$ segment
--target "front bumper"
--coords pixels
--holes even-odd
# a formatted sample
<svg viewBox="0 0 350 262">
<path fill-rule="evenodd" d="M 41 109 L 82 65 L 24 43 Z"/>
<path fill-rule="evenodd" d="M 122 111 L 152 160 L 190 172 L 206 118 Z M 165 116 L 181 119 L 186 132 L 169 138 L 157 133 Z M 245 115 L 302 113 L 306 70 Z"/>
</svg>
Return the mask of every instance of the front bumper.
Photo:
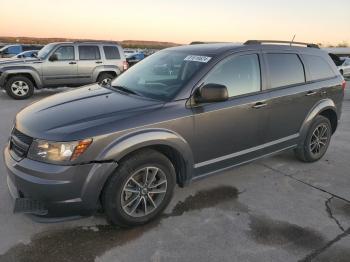
<svg viewBox="0 0 350 262">
<path fill-rule="evenodd" d="M 78 216 L 85 216 L 93 214 L 99 206 L 99 197 L 105 183 L 109 175 L 114 171 L 117 166 L 116 162 L 100 163 L 93 163 L 70 166 L 53 165 L 35 161 L 25 158 L 19 161 L 14 160 L 11 155 L 7 146 L 4 151 L 4 161 L 8 174 L 8 185 L 10 193 L 15 199 L 22 198 L 35 201 L 40 201 L 47 211 L 45 215 L 40 215 L 41 217 L 54 218 Z"/>
</svg>

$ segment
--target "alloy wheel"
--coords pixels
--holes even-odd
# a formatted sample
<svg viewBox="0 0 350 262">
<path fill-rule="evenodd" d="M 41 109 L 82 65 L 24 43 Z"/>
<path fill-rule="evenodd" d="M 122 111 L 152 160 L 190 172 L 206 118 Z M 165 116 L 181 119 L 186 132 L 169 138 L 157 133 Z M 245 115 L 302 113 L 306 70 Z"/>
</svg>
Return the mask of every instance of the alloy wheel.
<svg viewBox="0 0 350 262">
<path fill-rule="evenodd" d="M 121 194 L 121 202 L 123 210 L 127 214 L 132 217 L 143 217 L 148 215 L 157 209 L 162 202 L 164 198 L 167 191 L 167 179 L 165 174 L 160 168 L 154 167 L 146 167 L 139 170 L 132 174 L 125 184 Z"/>
<path fill-rule="evenodd" d="M 315 129 L 311 137 L 310 147 L 310 151 L 312 154 L 317 156 L 318 155 L 322 154 L 327 147 L 329 138 L 329 129 L 327 125 L 325 124 L 319 124 Z"/>
<path fill-rule="evenodd" d="M 20 96 L 24 96 L 28 94 L 29 90 L 29 86 L 26 82 L 22 81 L 14 81 L 11 86 L 11 90 L 15 95 Z"/>
<path fill-rule="evenodd" d="M 109 86 L 111 83 L 112 79 L 110 78 L 104 78 L 100 83 L 100 85 L 105 86 Z"/>
</svg>

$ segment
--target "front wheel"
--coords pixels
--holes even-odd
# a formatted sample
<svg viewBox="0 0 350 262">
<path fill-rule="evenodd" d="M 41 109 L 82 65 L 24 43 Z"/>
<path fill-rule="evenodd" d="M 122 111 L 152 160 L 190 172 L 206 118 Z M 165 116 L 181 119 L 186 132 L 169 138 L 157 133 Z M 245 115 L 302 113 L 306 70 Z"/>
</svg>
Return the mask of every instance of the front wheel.
<svg viewBox="0 0 350 262">
<path fill-rule="evenodd" d="M 295 150 L 296 157 L 300 160 L 304 162 L 313 162 L 317 161 L 323 157 L 327 150 L 330 143 L 332 132 L 332 128 L 329 119 L 320 115 L 315 118 L 308 131 L 304 141 L 303 140 L 303 145 Z"/>
<path fill-rule="evenodd" d="M 8 95 L 13 98 L 17 100 L 21 100 L 26 99 L 32 96 L 34 92 L 34 86 L 32 82 L 28 77 L 22 76 L 15 76 L 11 78 L 10 78 L 5 85 L 5 88 Z"/>
<path fill-rule="evenodd" d="M 155 150 L 147 149 L 133 154 L 125 159 L 121 164 L 117 170 L 108 181 L 106 186 L 102 195 L 102 203 L 108 219 L 113 224 L 125 227 L 142 225 L 154 219 L 159 216 L 169 203 L 171 199 L 176 181 L 175 170 L 171 162 L 167 157 Z"/>
</svg>

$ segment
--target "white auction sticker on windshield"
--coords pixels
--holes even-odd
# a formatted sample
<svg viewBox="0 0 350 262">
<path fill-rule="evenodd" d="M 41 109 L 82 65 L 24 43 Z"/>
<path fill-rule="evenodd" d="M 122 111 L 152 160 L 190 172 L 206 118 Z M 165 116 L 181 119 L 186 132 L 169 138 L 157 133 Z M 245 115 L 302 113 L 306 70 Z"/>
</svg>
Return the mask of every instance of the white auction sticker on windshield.
<svg viewBox="0 0 350 262">
<path fill-rule="evenodd" d="M 208 63 L 211 59 L 211 57 L 203 56 L 189 55 L 183 60 L 187 61 L 191 61 L 204 63 Z"/>
</svg>

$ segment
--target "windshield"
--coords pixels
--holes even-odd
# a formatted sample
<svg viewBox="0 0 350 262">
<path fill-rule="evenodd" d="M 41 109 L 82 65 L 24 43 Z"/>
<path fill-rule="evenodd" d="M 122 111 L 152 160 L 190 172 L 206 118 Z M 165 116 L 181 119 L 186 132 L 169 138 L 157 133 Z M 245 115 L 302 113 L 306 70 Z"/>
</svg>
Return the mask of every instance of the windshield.
<svg viewBox="0 0 350 262">
<path fill-rule="evenodd" d="M 173 51 L 161 51 L 150 56 L 129 69 L 112 82 L 112 87 L 123 87 L 143 96 L 158 100 L 168 101 L 172 99 L 192 77 L 196 73 L 210 60 L 210 57 L 202 56 L 193 56 L 192 54 Z"/>
<path fill-rule="evenodd" d="M 56 45 L 55 43 L 50 43 L 52 44 L 49 44 L 43 47 L 38 53 L 37 57 L 41 59 L 45 59 L 50 52 Z"/>
</svg>

